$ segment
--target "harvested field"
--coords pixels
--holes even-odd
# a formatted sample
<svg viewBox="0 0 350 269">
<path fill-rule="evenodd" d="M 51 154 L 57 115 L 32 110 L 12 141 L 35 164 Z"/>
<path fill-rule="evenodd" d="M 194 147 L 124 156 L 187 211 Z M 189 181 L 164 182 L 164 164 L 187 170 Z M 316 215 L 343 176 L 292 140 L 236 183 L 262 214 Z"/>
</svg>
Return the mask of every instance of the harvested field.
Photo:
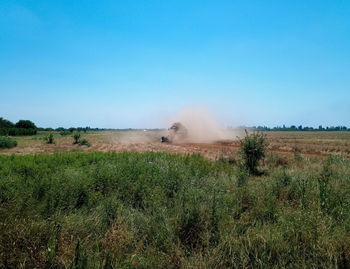
<svg viewBox="0 0 350 269">
<path fill-rule="evenodd" d="M 92 151 L 101 151 L 106 152 L 113 151 L 120 152 L 124 151 L 135 152 L 144 152 L 148 151 L 186 154 L 197 153 L 211 159 L 216 159 L 223 156 L 228 157 L 238 150 L 240 144 L 236 137 L 241 137 L 245 134 L 242 132 L 227 131 L 228 135 L 231 139 L 209 143 L 161 143 L 159 138 L 167 132 L 166 131 L 160 131 L 129 130 L 125 131 L 103 131 L 84 133 L 81 136 L 91 142 L 91 147 L 73 145 L 73 138 L 70 136 L 62 136 L 58 133 L 54 133 L 55 144 L 50 145 L 45 143 L 43 139 L 47 133 L 42 132 L 34 136 L 17 138 L 18 146 L 11 149 L 0 150 L 1 154 L 23 154 L 46 153 L 77 151 L 87 152 Z M 268 151 L 288 155 L 301 154 L 312 157 L 322 157 L 334 154 L 339 154 L 350 157 L 350 132 L 321 132 L 315 131 L 313 132 L 266 132 L 269 143 Z"/>
</svg>

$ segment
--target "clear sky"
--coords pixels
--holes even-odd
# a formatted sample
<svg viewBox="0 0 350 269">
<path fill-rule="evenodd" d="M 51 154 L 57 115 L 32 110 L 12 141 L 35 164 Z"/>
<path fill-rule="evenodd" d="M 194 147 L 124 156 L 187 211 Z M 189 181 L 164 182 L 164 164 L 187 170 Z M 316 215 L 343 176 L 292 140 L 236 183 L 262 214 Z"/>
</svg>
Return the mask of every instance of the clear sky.
<svg viewBox="0 0 350 269">
<path fill-rule="evenodd" d="M 26 1 L 0 0 L 0 116 L 10 120 L 31 119 L 40 127 L 80 126 L 123 128 L 164 127 L 164 119 L 184 107 L 199 106 L 207 107 L 226 125 L 283 125 L 350 125 L 350 1 L 346 0 L 240 1 L 144 0 L 103 1 L 41 0 Z"/>
</svg>

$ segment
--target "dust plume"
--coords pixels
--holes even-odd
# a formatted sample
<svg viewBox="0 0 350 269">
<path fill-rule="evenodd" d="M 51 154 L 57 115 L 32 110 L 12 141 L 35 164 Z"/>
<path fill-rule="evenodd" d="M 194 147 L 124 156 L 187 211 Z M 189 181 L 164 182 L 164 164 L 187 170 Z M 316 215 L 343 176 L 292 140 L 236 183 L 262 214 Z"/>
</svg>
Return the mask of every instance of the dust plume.
<svg viewBox="0 0 350 269">
<path fill-rule="evenodd" d="M 185 142 L 190 142 L 209 143 L 228 138 L 222 127 L 218 122 L 213 116 L 208 109 L 202 107 L 198 108 L 187 108 L 183 109 L 176 115 L 170 120 L 169 126 L 176 122 L 180 122 L 187 128 L 188 136 Z"/>
<path fill-rule="evenodd" d="M 143 129 L 140 130 L 131 130 L 119 131 L 118 134 L 113 133 L 109 139 L 115 143 L 126 144 L 143 144 L 152 143 L 160 141 L 160 137 L 168 134 L 165 130 L 158 131 Z"/>
</svg>

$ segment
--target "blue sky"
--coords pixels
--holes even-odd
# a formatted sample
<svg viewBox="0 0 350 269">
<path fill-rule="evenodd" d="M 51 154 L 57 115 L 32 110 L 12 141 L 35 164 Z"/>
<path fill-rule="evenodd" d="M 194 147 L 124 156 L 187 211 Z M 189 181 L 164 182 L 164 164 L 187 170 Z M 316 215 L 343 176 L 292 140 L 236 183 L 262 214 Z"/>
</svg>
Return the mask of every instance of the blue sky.
<svg viewBox="0 0 350 269">
<path fill-rule="evenodd" d="M 1 0 L 0 5 L 0 116 L 10 120 L 31 119 L 41 127 L 78 126 L 124 128 L 164 127 L 165 119 L 185 107 L 203 106 L 211 110 L 223 125 L 311 125 L 350 125 L 350 1 L 309 1 L 305 0 L 299 1 L 163 1 L 53 1 L 15 1 Z"/>
</svg>

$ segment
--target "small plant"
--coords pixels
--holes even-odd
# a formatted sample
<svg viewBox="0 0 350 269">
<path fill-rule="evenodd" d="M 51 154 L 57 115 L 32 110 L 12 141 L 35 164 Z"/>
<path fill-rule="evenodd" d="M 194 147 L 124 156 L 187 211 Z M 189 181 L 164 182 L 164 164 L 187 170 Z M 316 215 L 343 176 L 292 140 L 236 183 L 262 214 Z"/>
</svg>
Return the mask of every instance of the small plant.
<svg viewBox="0 0 350 269">
<path fill-rule="evenodd" d="M 189 209 L 185 209 L 182 215 L 178 221 L 177 234 L 181 242 L 185 247 L 189 251 L 195 249 L 203 244 L 202 235 L 204 231 L 205 224 L 198 207 L 194 207 Z"/>
<path fill-rule="evenodd" d="M 47 251 L 50 262 L 53 263 L 55 259 L 56 255 L 57 244 L 56 243 L 56 236 L 55 232 L 53 232 L 47 244 Z"/>
<path fill-rule="evenodd" d="M 0 136 L 0 149 L 5 148 L 12 148 L 16 146 L 17 146 L 17 141 L 10 137 L 6 136 Z"/>
<path fill-rule="evenodd" d="M 210 219 L 211 233 L 210 241 L 211 245 L 217 245 L 217 244 L 219 241 L 219 219 L 217 209 L 217 203 L 215 190 L 213 194 L 212 206 L 212 210 Z"/>
<path fill-rule="evenodd" d="M 75 255 L 72 263 L 71 263 L 69 268 L 75 269 L 86 268 L 87 268 L 88 262 L 86 251 L 82 249 L 79 238 L 78 240 L 75 251 Z"/>
<path fill-rule="evenodd" d="M 54 144 L 55 143 L 54 140 L 53 134 L 50 134 L 46 136 L 45 135 L 44 139 L 47 144 Z"/>
<path fill-rule="evenodd" d="M 323 167 L 323 169 L 320 176 L 318 180 L 319 185 L 319 189 L 320 207 L 321 211 L 325 213 L 329 213 L 329 204 L 330 189 L 329 182 L 332 175 L 331 164 L 330 162 L 331 158 L 327 159 Z"/>
<path fill-rule="evenodd" d="M 91 146 L 90 142 L 86 139 L 81 139 L 81 134 L 79 132 L 75 132 L 73 135 L 74 140 L 73 144 L 79 144 L 77 145 L 82 146 L 84 145 L 89 147 Z"/>
<path fill-rule="evenodd" d="M 265 156 L 266 152 L 266 148 L 268 144 L 266 140 L 266 136 L 262 133 L 258 132 L 250 134 L 246 131 L 246 136 L 242 139 L 240 141 L 240 145 L 241 147 L 240 151 L 243 161 L 243 163 L 248 170 L 250 174 L 257 174 L 258 172 L 257 168 L 260 160 L 262 160 Z"/>
<path fill-rule="evenodd" d="M 237 186 L 240 187 L 246 186 L 248 180 L 249 174 L 249 173 L 244 165 L 240 165 L 238 166 L 237 177 Z"/>
<path fill-rule="evenodd" d="M 75 132 L 73 135 L 74 140 L 73 144 L 79 144 L 81 136 L 82 135 L 78 132 Z"/>
<path fill-rule="evenodd" d="M 63 131 L 65 130 L 61 131 L 60 132 L 61 137 L 62 136 L 66 136 L 72 134 L 68 131 Z"/>
<path fill-rule="evenodd" d="M 90 142 L 86 139 L 81 139 L 83 140 L 80 140 L 78 144 L 81 146 L 84 145 L 90 147 L 91 146 Z"/>
</svg>

